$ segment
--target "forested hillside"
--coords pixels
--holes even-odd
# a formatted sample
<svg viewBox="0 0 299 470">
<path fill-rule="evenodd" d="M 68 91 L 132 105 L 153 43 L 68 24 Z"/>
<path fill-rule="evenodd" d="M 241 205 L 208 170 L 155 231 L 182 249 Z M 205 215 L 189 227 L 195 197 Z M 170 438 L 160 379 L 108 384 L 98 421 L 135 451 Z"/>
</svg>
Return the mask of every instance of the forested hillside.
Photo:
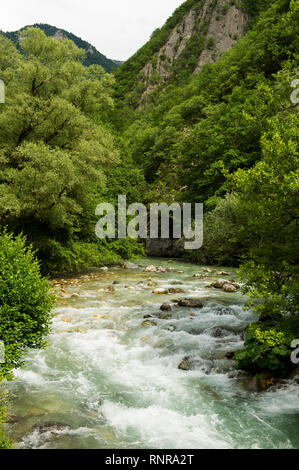
<svg viewBox="0 0 299 470">
<path fill-rule="evenodd" d="M 186 56 L 191 60 L 187 65 L 182 53 L 171 65 L 167 80 L 160 76 L 143 101 L 146 83 L 140 71 L 151 61 L 159 64 L 155 59 L 178 25 L 183 23 L 193 9 L 200 15 L 203 7 L 217 8 L 218 2 L 185 2 L 163 28 L 154 34 L 151 41 L 117 71 L 117 112 L 114 116 L 117 127 L 123 127 L 122 142 L 132 160 L 142 169 L 148 186 L 146 201 L 185 202 L 203 202 L 205 206 L 204 247 L 185 255 L 200 263 L 242 266 L 241 272 L 245 283 L 244 291 L 252 296 L 256 311 L 263 320 L 262 331 L 273 331 L 262 336 L 253 329 L 249 335 L 248 348 L 239 355 L 240 365 L 258 372 L 268 367 L 274 369 L 284 368 L 288 362 L 290 338 L 299 337 L 298 305 L 298 164 L 299 126 L 298 101 L 290 99 L 293 81 L 299 78 L 299 3 L 293 0 L 274 1 L 240 2 L 237 7 L 248 15 L 247 30 L 231 49 L 223 53 L 214 64 L 209 60 L 197 71 L 194 65 L 203 52 L 198 47 Z M 182 75 L 175 73 L 182 63 Z M 267 342 L 273 332 L 275 340 Z M 275 353 L 270 344 L 277 346 Z"/>
<path fill-rule="evenodd" d="M 47 36 L 56 38 L 57 39 L 61 38 L 68 39 L 74 42 L 78 48 L 83 49 L 85 52 L 84 62 L 83 62 L 85 66 L 94 65 L 99 65 L 103 67 L 105 71 L 110 72 L 119 66 L 121 63 L 108 58 L 97 50 L 94 46 L 75 35 L 69 32 L 47 24 L 38 23 L 29 27 L 33 27 L 41 29 Z M 23 30 L 24 30 L 30 26 L 26 26 L 19 31 L 9 32 L 3 33 L 7 38 L 14 42 L 20 51 L 23 51 L 19 44 L 19 38 Z"/>
</svg>

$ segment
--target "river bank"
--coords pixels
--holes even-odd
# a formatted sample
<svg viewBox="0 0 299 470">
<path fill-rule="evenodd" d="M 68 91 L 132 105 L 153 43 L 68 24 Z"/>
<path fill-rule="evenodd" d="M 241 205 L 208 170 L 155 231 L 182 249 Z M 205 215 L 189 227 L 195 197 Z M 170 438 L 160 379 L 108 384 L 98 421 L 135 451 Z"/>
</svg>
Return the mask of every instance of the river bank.
<svg viewBox="0 0 299 470">
<path fill-rule="evenodd" d="M 55 283 L 60 297 L 53 313 L 53 329 L 47 350 L 30 352 L 28 365 L 16 372 L 16 381 L 11 385 L 14 395 L 12 416 L 8 431 L 21 448 L 299 448 L 298 424 L 299 412 L 298 384 L 290 381 L 259 394 L 250 391 L 234 368 L 231 353 L 243 347 L 243 332 L 248 323 L 256 318 L 253 313 L 242 309 L 247 300 L 239 291 L 231 292 L 209 286 L 221 277 L 237 281 L 236 271 L 227 268 L 201 267 L 182 261 L 152 260 L 139 260 L 134 270 L 117 267 L 92 270 L 75 278 L 56 279 Z M 202 308 L 180 305 L 179 299 L 196 298 L 203 304 Z M 165 272 L 146 272 L 145 268 L 150 265 L 161 266 Z M 168 304 L 171 309 L 161 309 L 161 304 Z"/>
</svg>

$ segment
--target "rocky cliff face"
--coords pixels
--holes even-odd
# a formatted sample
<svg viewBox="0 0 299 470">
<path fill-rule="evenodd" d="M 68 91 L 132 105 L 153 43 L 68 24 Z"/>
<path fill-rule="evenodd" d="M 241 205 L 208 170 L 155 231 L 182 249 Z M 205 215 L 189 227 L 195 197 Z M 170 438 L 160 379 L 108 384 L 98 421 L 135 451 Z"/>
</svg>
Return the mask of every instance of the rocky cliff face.
<svg viewBox="0 0 299 470">
<path fill-rule="evenodd" d="M 213 63 L 227 50 L 231 48 L 244 34 L 247 21 L 247 16 L 240 6 L 236 6 L 231 0 L 200 0 L 196 6 L 189 11 L 171 33 L 169 37 L 165 43 L 155 55 L 150 62 L 147 63 L 141 71 L 139 78 L 144 84 L 145 88 L 141 101 L 153 90 L 157 87 L 160 82 L 164 83 L 170 80 L 177 72 L 178 68 L 183 67 L 185 62 L 193 68 L 192 73 L 198 73 L 203 65 L 207 63 Z"/>
</svg>

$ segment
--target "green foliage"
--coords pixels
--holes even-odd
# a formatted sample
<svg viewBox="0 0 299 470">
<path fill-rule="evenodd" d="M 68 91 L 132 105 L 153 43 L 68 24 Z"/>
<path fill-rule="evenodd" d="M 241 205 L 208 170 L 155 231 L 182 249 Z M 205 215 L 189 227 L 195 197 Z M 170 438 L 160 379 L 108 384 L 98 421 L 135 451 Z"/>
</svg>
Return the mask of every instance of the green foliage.
<svg viewBox="0 0 299 470">
<path fill-rule="evenodd" d="M 190 250 L 187 254 L 188 258 L 195 262 L 202 264 L 229 266 L 239 266 L 248 252 L 249 246 L 248 238 L 246 232 L 240 233 L 239 226 L 237 221 L 239 200 L 236 194 L 227 194 L 225 198 L 219 200 L 214 210 L 207 213 L 204 220 L 204 242 L 203 247 L 199 250 Z"/>
<path fill-rule="evenodd" d="M 133 160 L 143 168 L 147 181 L 158 188 L 165 185 L 177 200 L 207 203 L 209 209 L 215 207 L 215 197 L 222 197 L 227 190 L 226 173 L 234 173 L 238 168 L 249 169 L 262 157 L 260 140 L 267 127 L 267 122 L 269 118 L 292 108 L 289 98 L 291 91 L 290 84 L 296 73 L 298 66 L 298 3 L 276 0 L 267 10 L 262 12 L 252 28 L 231 50 L 226 53 L 214 64 L 206 64 L 197 75 L 193 75 L 193 66 L 189 69 L 188 62 L 197 59 L 202 46 L 200 42 L 206 38 L 198 33 L 191 38 L 186 48 L 186 61 L 182 52 L 179 63 L 174 62 L 172 72 L 178 77 L 184 77 L 184 82 L 179 86 L 173 82 L 156 89 L 147 97 L 146 106 L 132 114 L 123 123 L 127 140 Z M 125 78 L 120 68 L 117 74 L 118 86 Z"/>
<path fill-rule="evenodd" d="M 0 376 L 11 377 L 11 370 L 22 365 L 22 357 L 27 348 L 43 348 L 46 344 L 46 337 L 49 331 L 51 319 L 50 311 L 53 304 L 53 296 L 48 294 L 49 282 L 41 277 L 39 266 L 31 249 L 26 247 L 25 239 L 20 236 L 14 237 L 5 231 L 0 235 L 0 340 L 4 342 L 5 348 L 5 362 L 0 365 Z"/>
<path fill-rule="evenodd" d="M 258 374 L 269 371 L 277 375 L 284 375 L 291 369 L 292 365 L 290 360 L 290 356 L 292 351 L 290 347 L 291 338 L 286 336 L 283 332 L 278 331 L 274 328 L 266 329 L 264 325 L 263 327 L 259 323 L 255 324 L 251 324 L 248 328 L 246 337 L 245 348 L 236 352 L 234 357 L 237 361 L 237 367 L 241 369 L 245 369 L 254 374 Z"/>
<path fill-rule="evenodd" d="M 84 53 L 68 39 L 60 41 L 47 37 L 40 29 L 30 28 L 22 32 L 20 43 L 24 55 L 19 54 L 9 41 L 0 34 L 0 51 L 8 46 L 13 53 L 14 61 L 5 61 L 1 64 L 3 76 L 6 83 L 6 103 L 0 107 L 0 162 L 1 170 L 0 193 L 0 209 L 1 223 L 16 233 L 24 232 L 36 248 L 43 248 L 52 241 L 68 245 L 76 234 L 78 240 L 84 212 L 89 211 L 94 214 L 96 203 L 91 209 L 90 204 L 91 197 L 104 191 L 107 171 L 118 161 L 118 154 L 112 134 L 101 121 L 108 109 L 113 107 L 113 101 L 111 97 L 114 80 L 112 76 L 107 75 L 101 67 L 95 65 L 87 68 L 80 63 Z"/>
</svg>

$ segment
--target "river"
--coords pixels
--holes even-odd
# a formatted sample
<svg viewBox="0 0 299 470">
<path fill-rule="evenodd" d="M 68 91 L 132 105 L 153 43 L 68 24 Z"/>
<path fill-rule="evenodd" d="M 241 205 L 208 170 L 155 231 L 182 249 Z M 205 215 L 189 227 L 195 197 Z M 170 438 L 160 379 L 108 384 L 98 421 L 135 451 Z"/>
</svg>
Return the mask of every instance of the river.
<svg viewBox="0 0 299 470">
<path fill-rule="evenodd" d="M 16 379 L 12 384 L 12 418 L 7 430 L 20 448 L 65 448 L 70 449 L 131 448 L 187 448 L 191 449 L 232 448 L 299 448 L 299 406 L 298 385 L 291 381 L 284 386 L 261 393 L 249 392 L 235 375 L 232 362 L 225 357 L 226 353 L 240 349 L 243 344 L 243 329 L 256 317 L 243 307 L 247 299 L 239 293 L 228 293 L 206 286 L 213 280 L 219 278 L 217 271 L 224 269 L 229 272 L 231 278 L 238 279 L 233 269 L 196 266 L 186 262 L 176 261 L 171 264 L 166 260 L 146 259 L 137 262 L 140 267 L 132 270 L 114 267 L 107 270 L 95 269 L 62 283 L 63 290 L 54 310 L 53 328 L 47 349 L 29 351 L 27 364 L 15 372 Z M 204 307 L 200 309 L 173 306 L 169 316 L 159 317 L 161 304 L 187 296 L 203 298 Z M 186 294 L 156 295 L 152 291 L 158 288 L 182 288 Z M 174 271 L 164 273 L 148 273 L 142 268 L 150 264 L 161 265 Z M 187 356 L 192 369 L 183 371 L 178 367 Z M 143 324 L 147 315 L 152 315 L 148 324 Z M 196 273 L 203 273 L 203 278 L 192 277 Z"/>
</svg>

